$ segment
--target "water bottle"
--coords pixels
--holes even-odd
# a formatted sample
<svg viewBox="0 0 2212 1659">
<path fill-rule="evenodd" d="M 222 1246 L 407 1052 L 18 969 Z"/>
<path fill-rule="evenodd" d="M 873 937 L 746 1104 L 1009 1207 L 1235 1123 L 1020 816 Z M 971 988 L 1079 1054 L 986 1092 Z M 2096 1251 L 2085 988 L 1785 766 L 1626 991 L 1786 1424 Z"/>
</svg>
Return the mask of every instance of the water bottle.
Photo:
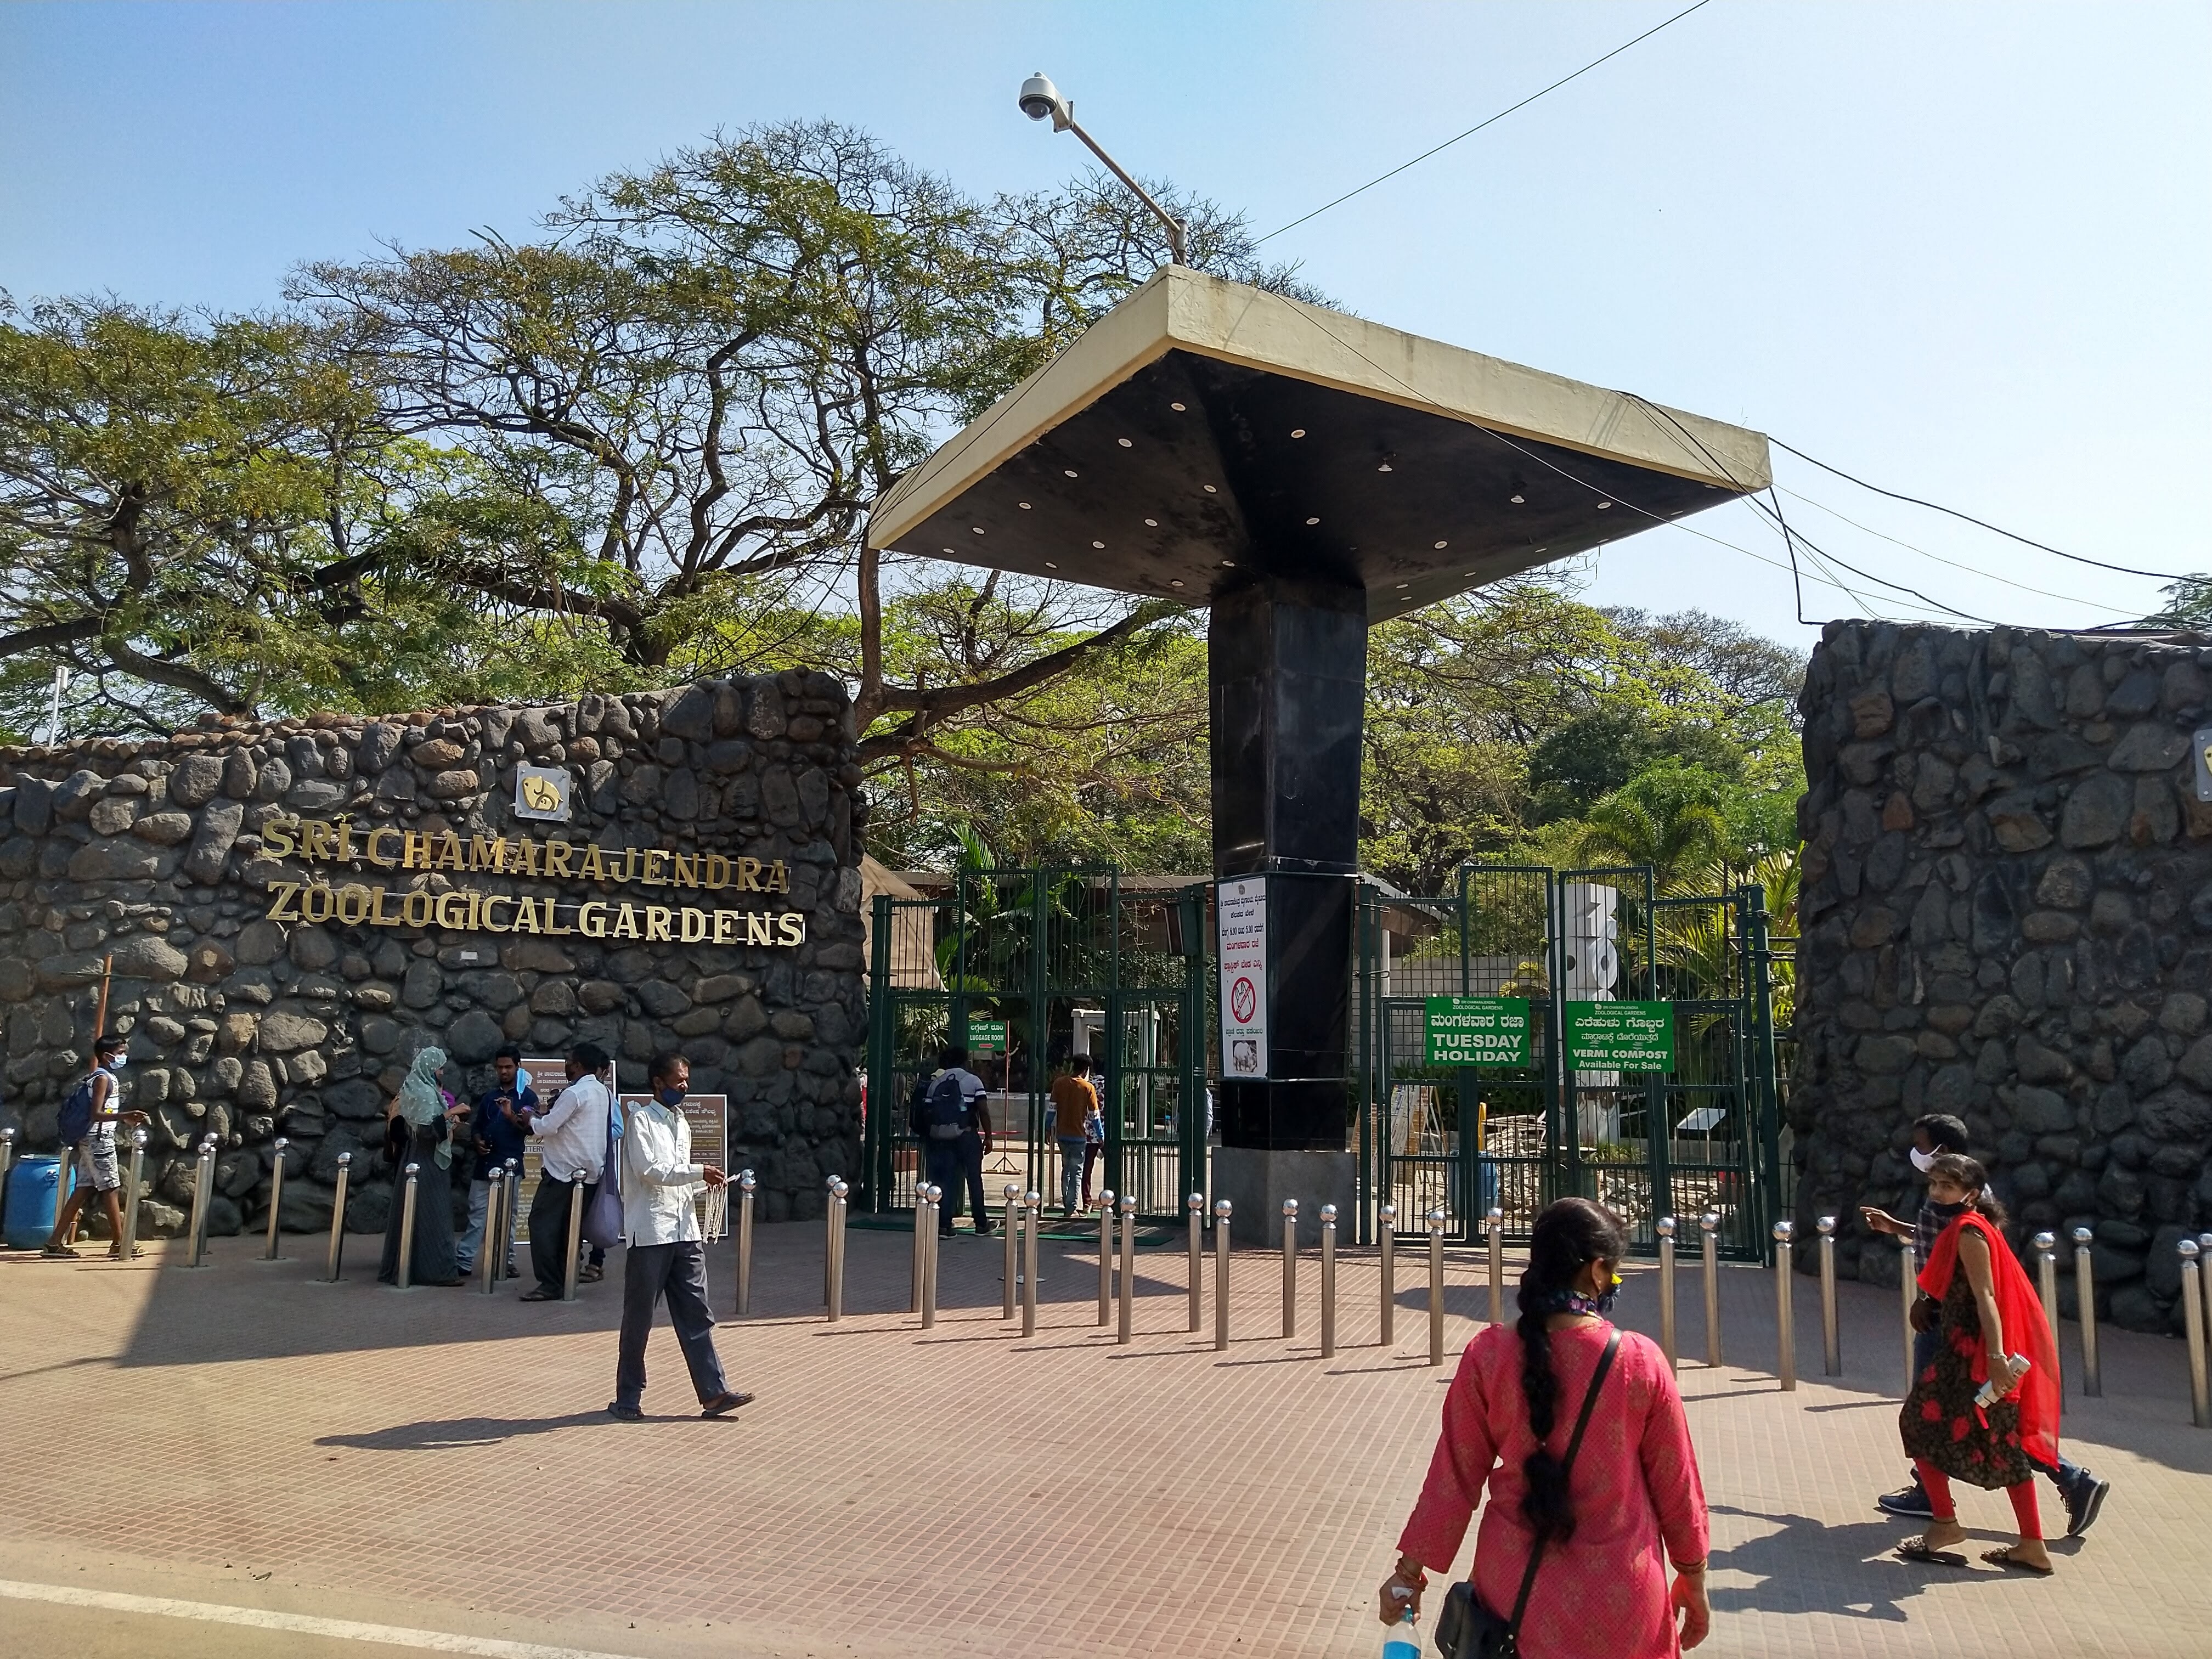
<svg viewBox="0 0 2212 1659">
<path fill-rule="evenodd" d="M 1418 1616 L 1408 1598 L 1408 1604 L 1404 1607 L 1399 1622 L 1389 1627 L 1382 1650 L 1382 1659 L 1421 1659 L 1422 1650 Z"/>
<path fill-rule="evenodd" d="M 1985 1411 L 2000 1397 L 2000 1385 L 1997 1378 L 1992 1375 L 1978 1390 L 1975 1399 L 1976 1405 Z M 2025 1355 L 2009 1354 L 2002 1357 L 2018 1376 L 2023 1377 L 2032 1367 L 2031 1362 Z"/>
</svg>

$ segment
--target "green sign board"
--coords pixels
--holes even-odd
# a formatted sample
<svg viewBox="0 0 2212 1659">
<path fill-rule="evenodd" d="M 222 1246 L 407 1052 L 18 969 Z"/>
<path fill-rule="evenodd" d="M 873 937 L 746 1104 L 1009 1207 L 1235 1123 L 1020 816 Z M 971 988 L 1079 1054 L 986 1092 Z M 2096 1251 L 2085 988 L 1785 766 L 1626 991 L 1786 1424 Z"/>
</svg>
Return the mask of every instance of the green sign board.
<svg viewBox="0 0 2212 1659">
<path fill-rule="evenodd" d="M 1674 1063 L 1674 1018 L 1672 1004 L 1665 1001 L 1566 1001 L 1564 1006 L 1567 1066 L 1575 1071 L 1673 1072 Z"/>
<path fill-rule="evenodd" d="M 1425 998 L 1426 1063 L 1431 1066 L 1485 1066 L 1526 1067 L 1530 1060 L 1530 1005 L 1528 999 L 1444 995 Z"/>
<path fill-rule="evenodd" d="M 971 1050 L 1002 1054 L 1007 1052 L 1007 1022 L 1003 1019 L 971 1018 L 967 1022 L 968 1046 Z"/>
</svg>

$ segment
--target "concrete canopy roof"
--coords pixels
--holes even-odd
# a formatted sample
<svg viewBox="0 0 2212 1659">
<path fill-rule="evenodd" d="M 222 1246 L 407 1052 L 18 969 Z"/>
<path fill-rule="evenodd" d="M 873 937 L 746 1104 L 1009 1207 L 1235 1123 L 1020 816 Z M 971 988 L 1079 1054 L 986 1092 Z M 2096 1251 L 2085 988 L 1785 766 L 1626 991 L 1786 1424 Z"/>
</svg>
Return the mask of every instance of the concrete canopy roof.
<svg viewBox="0 0 2212 1659">
<path fill-rule="evenodd" d="M 1195 603 L 1259 574 L 1363 585 L 1376 621 L 1765 487 L 1771 477 L 1765 436 L 1171 265 L 1163 270 L 888 491 L 868 526 L 871 546 Z"/>
</svg>

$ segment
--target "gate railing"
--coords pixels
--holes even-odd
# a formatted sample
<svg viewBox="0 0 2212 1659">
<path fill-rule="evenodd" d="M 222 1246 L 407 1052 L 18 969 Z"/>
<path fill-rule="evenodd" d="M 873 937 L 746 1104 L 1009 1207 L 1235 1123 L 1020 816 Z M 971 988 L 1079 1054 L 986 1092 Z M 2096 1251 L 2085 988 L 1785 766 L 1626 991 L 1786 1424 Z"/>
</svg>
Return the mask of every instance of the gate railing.
<svg viewBox="0 0 2212 1659">
<path fill-rule="evenodd" d="M 1724 895 L 1658 896 L 1652 871 L 1643 866 L 1577 869 L 1468 865 L 1449 896 L 1409 896 L 1362 884 L 1354 995 L 1360 1237 L 1371 1239 L 1378 1206 L 1395 1202 L 1401 1217 L 1443 1208 L 1449 1237 L 1473 1244 L 1490 1209 L 1500 1211 L 1507 1237 L 1524 1238 L 1545 1203 L 1579 1192 L 1622 1215 L 1638 1249 L 1656 1250 L 1658 1218 L 1718 1212 L 1722 1248 L 1735 1259 L 1770 1259 L 1770 1224 L 1780 1212 L 1780 1107 L 1771 978 L 1774 951 L 1761 890 L 1750 885 Z M 1668 1071 L 1598 1072 L 1568 1065 L 1567 1004 L 1629 1000 L 1670 1004 L 1674 1062 Z M 1429 997 L 1527 997 L 1531 1024 L 1526 1060 L 1511 1066 L 1431 1065 L 1425 1042 Z"/>
</svg>

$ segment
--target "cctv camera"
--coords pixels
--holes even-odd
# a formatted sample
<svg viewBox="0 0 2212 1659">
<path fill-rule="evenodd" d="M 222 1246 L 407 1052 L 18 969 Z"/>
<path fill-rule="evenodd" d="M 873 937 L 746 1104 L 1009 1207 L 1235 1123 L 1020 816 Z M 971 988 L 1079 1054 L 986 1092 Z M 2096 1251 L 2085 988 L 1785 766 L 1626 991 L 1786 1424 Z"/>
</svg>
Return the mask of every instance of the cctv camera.
<svg viewBox="0 0 2212 1659">
<path fill-rule="evenodd" d="M 1052 119 L 1056 131 L 1066 129 L 1072 120 L 1072 106 L 1065 100 L 1049 79 L 1040 71 L 1024 82 L 1018 98 L 1018 107 L 1031 120 Z"/>
</svg>

